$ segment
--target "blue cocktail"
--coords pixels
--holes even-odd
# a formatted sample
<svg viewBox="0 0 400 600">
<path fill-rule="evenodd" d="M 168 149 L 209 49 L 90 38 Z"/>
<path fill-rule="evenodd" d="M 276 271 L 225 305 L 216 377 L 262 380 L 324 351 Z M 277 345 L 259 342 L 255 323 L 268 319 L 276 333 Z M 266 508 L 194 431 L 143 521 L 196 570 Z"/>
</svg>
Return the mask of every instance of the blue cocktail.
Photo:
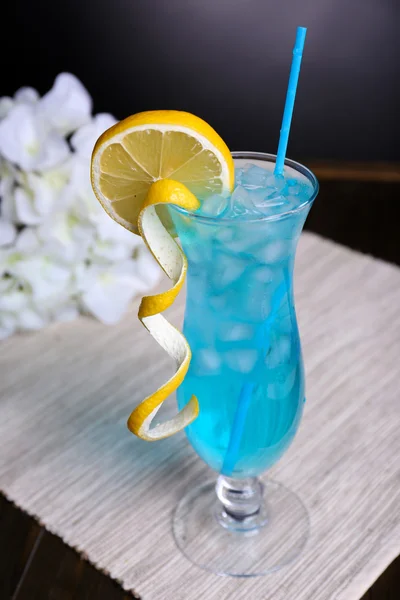
<svg viewBox="0 0 400 600">
<path fill-rule="evenodd" d="M 293 296 L 293 269 L 297 243 L 309 210 L 318 190 L 318 184 L 312 173 L 301 165 L 287 159 L 283 176 L 274 176 L 275 157 L 263 154 L 235 153 L 236 185 L 231 198 L 213 197 L 195 215 L 176 208 L 171 209 L 174 224 L 188 260 L 187 295 L 184 332 L 192 351 L 192 360 L 187 376 L 178 391 L 178 402 L 181 409 L 193 394 L 198 397 L 200 408 L 200 415 L 187 429 L 188 439 L 199 456 L 214 470 L 221 474 L 217 488 L 224 509 L 216 518 L 227 527 L 238 529 L 242 507 L 235 501 L 246 488 L 256 516 L 243 513 L 241 529 L 255 529 L 266 524 L 268 511 L 260 510 L 261 490 L 256 477 L 278 461 L 292 441 L 300 422 L 305 397 L 304 370 Z M 204 493 L 204 503 L 208 492 L 203 488 L 197 491 L 197 501 Z M 235 569 L 222 566 L 221 571 L 235 573 Z"/>
</svg>

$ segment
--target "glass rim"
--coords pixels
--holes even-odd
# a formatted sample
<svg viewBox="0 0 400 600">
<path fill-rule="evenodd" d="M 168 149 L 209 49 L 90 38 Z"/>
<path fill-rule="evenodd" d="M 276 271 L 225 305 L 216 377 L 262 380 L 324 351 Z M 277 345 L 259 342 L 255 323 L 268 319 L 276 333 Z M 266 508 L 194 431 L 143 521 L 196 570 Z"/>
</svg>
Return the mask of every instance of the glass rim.
<svg viewBox="0 0 400 600">
<path fill-rule="evenodd" d="M 183 215 L 205 223 L 221 223 L 225 224 L 244 223 L 250 223 L 266 221 L 278 221 L 301 212 L 314 201 L 319 191 L 319 184 L 317 179 L 313 172 L 305 166 L 300 163 L 288 158 L 285 158 L 284 164 L 291 167 L 296 171 L 303 175 L 309 180 L 313 187 L 313 192 L 308 199 L 295 208 L 276 215 L 261 215 L 251 219 L 245 219 L 240 217 L 230 218 L 223 218 L 198 214 L 194 212 L 188 211 L 176 205 L 171 205 L 174 209 Z M 252 159 L 261 160 L 267 162 L 276 162 L 276 155 L 262 152 L 242 151 L 232 151 L 231 155 L 233 159 Z"/>
</svg>

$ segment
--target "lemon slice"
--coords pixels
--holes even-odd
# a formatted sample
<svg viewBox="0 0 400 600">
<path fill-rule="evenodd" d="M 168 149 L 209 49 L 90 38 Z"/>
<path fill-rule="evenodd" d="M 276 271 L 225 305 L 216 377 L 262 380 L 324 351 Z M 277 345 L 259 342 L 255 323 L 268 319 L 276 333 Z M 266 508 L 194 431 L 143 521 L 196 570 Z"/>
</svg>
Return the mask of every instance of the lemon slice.
<svg viewBox="0 0 400 600">
<path fill-rule="evenodd" d="M 173 230 L 164 205 L 173 204 L 190 211 L 198 210 L 200 203 L 196 196 L 200 196 L 204 201 L 211 193 L 227 194 L 231 192 L 234 184 L 234 164 L 228 148 L 216 132 L 203 120 L 189 113 L 177 111 L 150 111 L 131 116 L 110 128 L 98 140 L 92 153 L 91 177 L 93 190 L 102 206 L 113 219 L 126 228 L 141 236 L 157 261 L 174 285 L 166 291 L 142 298 L 138 316 L 142 323 L 156 340 L 176 362 L 176 372 L 166 383 L 140 403 L 131 414 L 128 420 L 128 428 L 141 439 L 153 441 L 168 437 L 181 430 L 195 419 L 199 411 L 197 398 L 193 395 L 187 405 L 172 419 L 151 428 L 152 422 L 164 400 L 181 384 L 187 372 L 191 358 L 191 351 L 186 338 L 159 313 L 171 306 L 183 285 L 187 269 L 187 260 L 180 247 L 172 237 Z"/>
<path fill-rule="evenodd" d="M 91 175 L 93 188 L 99 201 L 108 214 L 120 224 L 129 230 L 138 233 L 138 216 L 150 187 L 155 181 L 168 178 L 184 184 L 194 194 L 203 199 L 212 194 L 226 194 L 232 190 L 234 179 L 234 171 L 233 160 L 225 143 L 210 125 L 198 117 L 182 111 L 148 111 L 133 115 L 114 125 L 100 136 L 93 150 Z M 170 225 L 165 212 L 161 212 L 167 226 Z"/>
</svg>

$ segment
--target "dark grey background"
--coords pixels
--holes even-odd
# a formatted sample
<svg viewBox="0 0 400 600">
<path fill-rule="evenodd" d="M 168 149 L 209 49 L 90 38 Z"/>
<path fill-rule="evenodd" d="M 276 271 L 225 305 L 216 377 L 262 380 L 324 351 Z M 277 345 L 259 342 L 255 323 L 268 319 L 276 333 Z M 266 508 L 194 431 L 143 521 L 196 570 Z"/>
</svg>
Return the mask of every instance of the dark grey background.
<svg viewBox="0 0 400 600">
<path fill-rule="evenodd" d="M 399 137 L 399 116 L 400 0 L 70 0 L 59 3 L 54 0 L 13 0 L 11 15 L 2 21 L 1 56 L 14 67 L 8 72 L 2 69 L 1 94 L 11 94 L 21 85 L 34 85 L 42 94 L 49 88 L 58 72 L 67 70 L 77 75 L 93 96 L 95 111 L 111 111 L 119 119 L 141 110 L 165 108 L 184 109 L 204 117 L 224 137 L 231 149 L 269 151 L 276 150 L 296 27 L 307 26 L 308 30 L 288 154 L 299 161 L 314 158 L 365 160 L 400 160 Z M 22 59 L 15 58 L 17 51 L 22 53 Z"/>
</svg>

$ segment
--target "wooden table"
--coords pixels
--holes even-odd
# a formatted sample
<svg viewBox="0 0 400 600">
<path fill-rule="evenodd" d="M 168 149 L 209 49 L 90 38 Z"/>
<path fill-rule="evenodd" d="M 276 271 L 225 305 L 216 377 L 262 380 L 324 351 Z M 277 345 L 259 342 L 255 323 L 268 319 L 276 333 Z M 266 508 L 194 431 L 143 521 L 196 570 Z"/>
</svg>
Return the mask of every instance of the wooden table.
<svg viewBox="0 0 400 600">
<path fill-rule="evenodd" d="M 0 495 L 0 600 L 124 600 L 132 597 L 105 573 L 98 572 L 84 557 L 80 556 L 57 537 L 47 532 L 43 526 Z M 329 163 L 313 165 L 314 170 L 321 181 L 321 193 L 306 223 L 308 229 L 348 246 L 400 265 L 399 218 L 400 167 L 396 165 L 333 165 Z M 364 596 L 362 600 L 397 600 L 400 596 L 400 556 L 387 569 Z"/>
</svg>

